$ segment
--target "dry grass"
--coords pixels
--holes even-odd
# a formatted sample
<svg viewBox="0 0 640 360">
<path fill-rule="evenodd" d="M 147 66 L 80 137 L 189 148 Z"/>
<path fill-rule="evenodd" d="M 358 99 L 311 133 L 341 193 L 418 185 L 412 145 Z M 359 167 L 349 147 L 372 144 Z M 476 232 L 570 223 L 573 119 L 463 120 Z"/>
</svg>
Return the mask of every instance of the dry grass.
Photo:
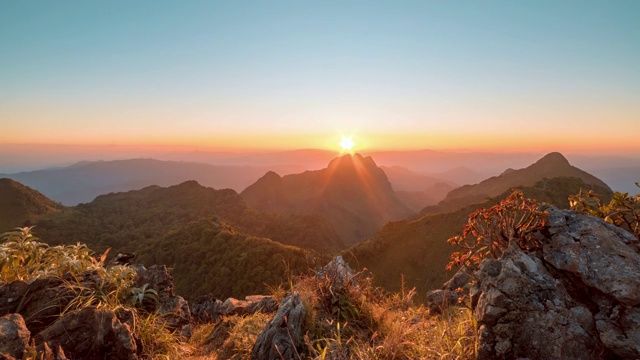
<svg viewBox="0 0 640 360">
<path fill-rule="evenodd" d="M 272 316 L 268 314 L 257 313 L 249 316 L 230 316 L 222 319 L 215 323 L 209 324 L 204 324 L 196 328 L 188 345 L 192 348 L 192 355 L 188 359 L 214 360 L 233 359 L 248 359 L 258 336 Z"/>
</svg>

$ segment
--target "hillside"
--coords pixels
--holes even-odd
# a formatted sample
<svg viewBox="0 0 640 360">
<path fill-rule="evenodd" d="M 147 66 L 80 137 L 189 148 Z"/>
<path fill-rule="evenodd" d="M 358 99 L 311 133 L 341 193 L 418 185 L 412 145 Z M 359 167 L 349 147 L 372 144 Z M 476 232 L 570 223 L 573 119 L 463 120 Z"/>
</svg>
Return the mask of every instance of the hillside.
<svg viewBox="0 0 640 360">
<path fill-rule="evenodd" d="M 53 201 L 37 191 L 16 181 L 2 177 L 0 180 L 0 232 L 9 231 L 16 227 L 21 226 L 29 225 L 41 216 L 58 212 L 62 209 L 62 205 Z"/>
<path fill-rule="evenodd" d="M 145 264 L 164 264 L 173 269 L 172 273 L 177 292 L 184 295 L 189 299 L 210 293 L 217 298 L 224 299 L 230 297 L 242 298 L 247 295 L 268 293 L 268 288 L 277 286 L 293 276 L 308 273 L 327 260 L 314 251 L 284 245 L 266 238 L 255 237 L 240 233 L 222 221 L 214 219 L 205 219 L 186 224 L 181 228 L 145 242 L 140 248 L 138 260 Z"/>
<path fill-rule="evenodd" d="M 346 244 L 353 244 L 373 234 L 387 221 L 401 219 L 413 213 L 395 195 L 391 185 L 384 171 L 377 166 L 372 158 L 354 154 L 336 158 L 330 162 L 327 168 L 298 174 L 282 176 L 270 171 L 240 194 L 251 207 L 267 212 L 292 215 L 306 215 L 315 214 L 326 218 L 333 226 Z"/>
<path fill-rule="evenodd" d="M 572 166 L 562 154 L 555 152 L 546 155 L 528 167 L 516 170 L 510 168 L 504 171 L 498 176 L 494 176 L 474 185 L 466 185 L 455 189 L 448 193 L 445 199 L 435 206 L 426 207 L 420 214 L 431 214 L 452 211 L 474 203 L 481 202 L 489 198 L 497 196 L 513 187 L 522 186 L 531 186 L 545 178 L 564 177 L 575 177 L 581 179 L 587 184 L 612 191 L 604 182 L 592 175 L 576 167 Z"/>
<path fill-rule="evenodd" d="M 419 292 L 424 294 L 428 290 L 438 288 L 453 275 L 445 271 L 445 266 L 448 262 L 450 254 L 456 250 L 445 241 L 460 231 L 467 220 L 469 214 L 477 209 L 494 205 L 511 193 L 510 189 L 499 196 L 446 213 L 425 215 L 414 221 L 405 220 L 389 223 L 371 239 L 356 245 L 342 253 L 353 268 L 359 269 L 365 267 L 372 273 L 377 284 L 394 291 L 399 291 L 401 274 L 405 274 L 405 283 L 409 288 L 415 286 Z M 591 185 L 578 178 L 555 178 L 543 180 L 529 187 L 519 187 L 527 197 L 553 204 L 561 208 L 568 208 L 568 196 L 579 192 L 581 188 L 592 189 L 596 192 L 605 195 L 604 198 L 611 195 L 610 189 Z"/>
<path fill-rule="evenodd" d="M 122 193 L 115 193 L 99 196 L 93 202 L 76 206 L 42 220 L 38 222 L 37 233 L 44 235 L 51 244 L 86 242 L 97 251 L 103 251 L 112 246 L 114 251 L 137 251 L 151 239 L 158 239 L 170 231 L 181 228 L 190 222 L 215 216 L 223 220 L 239 232 L 258 237 L 266 237 L 284 244 L 313 249 L 323 253 L 335 252 L 344 246 L 330 224 L 320 218 L 312 216 L 281 216 L 273 214 L 265 214 L 249 208 L 235 191 L 228 189 L 220 190 L 204 187 L 193 180 L 167 188 L 152 186 L 139 190 Z"/>
<path fill-rule="evenodd" d="M 242 166 L 234 165 L 222 166 L 191 162 L 177 161 L 165 161 L 150 159 L 131 159 L 129 160 L 97 161 L 85 161 L 66 167 L 32 171 L 13 174 L 2 174 L 0 177 L 7 177 L 38 190 L 50 198 L 69 206 L 92 201 L 97 196 L 108 193 L 133 190 L 153 185 L 164 186 L 170 186 L 194 179 L 205 186 L 220 189 L 229 188 L 240 191 L 253 182 L 268 170 L 272 169 L 286 173 L 300 171 L 298 166 L 273 166 L 268 168 L 263 166 Z"/>
</svg>

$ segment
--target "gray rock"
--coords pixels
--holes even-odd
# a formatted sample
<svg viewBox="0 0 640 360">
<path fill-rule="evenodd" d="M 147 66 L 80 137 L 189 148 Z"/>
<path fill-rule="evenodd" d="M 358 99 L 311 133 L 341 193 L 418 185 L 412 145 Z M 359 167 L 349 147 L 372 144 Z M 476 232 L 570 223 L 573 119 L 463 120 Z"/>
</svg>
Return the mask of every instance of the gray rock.
<svg viewBox="0 0 640 360">
<path fill-rule="evenodd" d="M 192 320 L 197 323 L 211 323 L 215 322 L 219 319 L 222 314 L 222 306 L 223 302 L 217 299 L 210 294 L 208 294 L 195 298 L 190 304 L 190 309 L 192 316 Z"/>
<path fill-rule="evenodd" d="M 612 297 L 617 301 L 628 306 L 636 306 L 640 304 L 640 255 L 632 245 L 637 243 L 637 239 L 631 234 L 620 228 L 594 217 L 582 215 L 572 211 L 560 210 L 549 206 L 549 234 L 542 239 L 544 245 L 543 249 L 544 259 L 555 268 L 576 279 L 585 286 L 596 289 L 600 292 Z"/>
<path fill-rule="evenodd" d="M 27 327 L 32 334 L 37 334 L 58 319 L 59 315 L 76 296 L 74 290 L 69 287 L 67 282 L 78 282 L 80 286 L 89 288 L 96 287 L 101 281 L 100 277 L 94 273 L 85 272 L 72 279 L 68 277 L 61 277 L 39 278 L 28 284 L 18 280 L 7 284 L 0 285 L 0 316 L 12 313 L 20 313 L 25 320 Z"/>
<path fill-rule="evenodd" d="M 357 285 L 355 282 L 355 274 L 348 264 L 345 262 L 341 256 L 337 256 L 321 269 L 317 274 L 317 278 L 326 278 L 330 279 L 334 286 L 345 287 L 352 284 Z"/>
<path fill-rule="evenodd" d="M 156 309 L 165 321 L 169 330 L 176 331 L 181 331 L 183 327 L 190 324 L 191 320 L 191 314 L 188 303 L 180 296 L 176 295 L 170 271 L 165 265 L 152 265 L 149 269 L 139 266 L 136 268 L 137 272 L 135 283 L 137 287 L 141 287 L 148 283 L 148 288 L 153 289 L 157 292 L 159 300 Z"/>
<path fill-rule="evenodd" d="M 50 326 L 35 336 L 35 342 L 39 351 L 44 351 L 45 347 L 54 348 L 61 347 L 71 359 L 113 359 L 134 360 L 138 359 L 136 353 L 137 349 L 136 342 L 128 325 L 121 323 L 113 311 L 92 307 L 86 307 L 79 311 L 65 315 Z"/>
<path fill-rule="evenodd" d="M 445 309 L 453 305 L 459 304 L 458 303 L 459 296 L 456 292 L 448 290 L 434 290 L 428 292 L 426 297 L 427 301 L 427 305 L 430 313 L 435 314 L 439 314 Z"/>
<path fill-rule="evenodd" d="M 258 360 L 298 359 L 302 353 L 304 348 L 305 320 L 306 311 L 304 306 L 300 299 L 299 294 L 289 294 L 281 303 L 275 315 L 264 328 L 258 337 L 251 354 L 251 359 Z"/>
<path fill-rule="evenodd" d="M 480 328 L 479 334 L 480 340 L 479 359 L 491 359 L 502 358 L 515 359 L 521 357 L 552 359 L 589 359 L 598 358 L 605 350 L 603 345 L 595 333 L 587 310 L 571 297 L 562 283 L 553 277 L 545 267 L 541 260 L 526 254 L 515 245 L 511 245 L 505 252 L 500 260 L 487 259 L 481 265 L 477 274 L 481 294 L 475 312 Z"/>
<path fill-rule="evenodd" d="M 27 328 L 24 320 L 22 316 L 18 314 L 9 314 L 4 316 L 0 317 L 0 354 L 4 354 L 16 358 L 21 359 L 24 351 L 28 348 L 31 333 Z"/>
</svg>

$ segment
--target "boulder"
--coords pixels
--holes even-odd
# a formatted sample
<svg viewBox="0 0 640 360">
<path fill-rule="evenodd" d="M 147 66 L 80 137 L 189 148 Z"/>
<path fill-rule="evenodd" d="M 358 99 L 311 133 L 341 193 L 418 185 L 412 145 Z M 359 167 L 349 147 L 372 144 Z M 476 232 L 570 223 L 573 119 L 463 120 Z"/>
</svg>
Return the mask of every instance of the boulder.
<svg viewBox="0 0 640 360">
<path fill-rule="evenodd" d="M 18 280 L 7 284 L 0 285 L 0 316 L 10 313 L 18 313 L 22 315 L 30 332 L 36 334 L 44 329 L 55 321 L 59 315 L 77 295 L 68 284 L 77 281 L 79 286 L 86 287 L 96 287 L 101 280 L 95 273 L 85 272 L 72 279 L 68 276 L 60 278 L 55 277 L 39 278 L 28 284 Z"/>
<path fill-rule="evenodd" d="M 31 333 L 27 328 L 24 320 L 22 316 L 18 314 L 10 314 L 0 317 L 0 354 L 8 358 L 11 357 L 19 359 L 22 359 L 23 352 L 27 349 Z"/>
<path fill-rule="evenodd" d="M 210 294 L 206 294 L 198 297 L 189 303 L 192 316 L 192 320 L 197 323 L 212 323 L 218 320 L 222 313 L 221 309 L 223 302 L 217 299 Z"/>
<path fill-rule="evenodd" d="M 298 293 L 287 295 L 280 305 L 274 317 L 267 324 L 258 337 L 251 354 L 251 359 L 261 360 L 299 359 L 304 349 L 305 321 L 306 311 Z"/>
<path fill-rule="evenodd" d="M 475 274 L 477 279 L 470 291 L 478 297 L 475 312 L 479 326 L 479 359 L 506 358 L 581 358 L 598 359 L 621 358 L 640 358 L 640 249 L 638 239 L 631 234 L 600 219 L 549 206 L 544 208 L 548 213 L 548 226 L 534 235 L 542 247 L 541 251 L 526 253 L 514 244 L 510 245 L 500 259 L 486 259 Z"/>
<path fill-rule="evenodd" d="M 91 307 L 86 307 L 77 312 L 67 314 L 59 319 L 50 326 L 35 336 L 35 342 L 39 351 L 44 351 L 45 347 L 54 348 L 61 347 L 70 358 L 77 359 L 97 360 L 102 359 L 113 359 L 134 360 L 138 359 L 136 342 L 128 325 L 122 323 L 113 311 Z"/>
<path fill-rule="evenodd" d="M 504 253 L 500 260 L 487 259 L 481 265 L 477 275 L 481 293 L 475 312 L 479 326 L 479 340 L 480 344 L 478 359 L 518 358 L 567 359 L 597 359 L 604 350 L 604 346 L 597 336 L 592 317 L 587 308 L 573 299 L 561 282 L 556 279 L 545 267 L 540 259 L 528 255 L 513 244 Z"/>
<path fill-rule="evenodd" d="M 176 295 L 170 271 L 165 265 L 154 265 L 147 269 L 142 266 L 136 266 L 137 276 L 136 274 L 135 286 L 141 287 L 147 284 L 148 288 L 155 290 L 158 295 L 158 303 L 156 308 L 159 314 L 165 319 L 168 329 L 174 331 L 183 331 L 183 327 L 189 325 L 191 321 L 191 313 L 187 302 L 180 296 Z"/>
</svg>

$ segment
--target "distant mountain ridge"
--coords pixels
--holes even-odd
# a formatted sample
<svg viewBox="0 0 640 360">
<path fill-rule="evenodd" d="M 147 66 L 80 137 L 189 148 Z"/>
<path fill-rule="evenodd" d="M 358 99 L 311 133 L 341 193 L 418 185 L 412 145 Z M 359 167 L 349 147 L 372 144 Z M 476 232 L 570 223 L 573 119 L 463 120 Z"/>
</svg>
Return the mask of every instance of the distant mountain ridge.
<svg viewBox="0 0 640 360">
<path fill-rule="evenodd" d="M 127 160 L 97 161 L 82 161 L 67 167 L 39 170 L 12 174 L 0 174 L 0 177 L 7 177 L 38 190 L 50 198 L 69 206 L 90 202 L 96 197 L 105 193 L 134 190 L 153 185 L 166 186 L 174 185 L 190 180 L 195 180 L 206 186 L 219 189 L 230 188 L 239 191 L 253 182 L 269 169 L 258 166 L 221 166 L 199 163 L 180 161 L 164 161 L 152 159 L 129 159 Z M 298 166 L 275 166 L 268 168 L 286 172 L 300 171 Z"/>
<path fill-rule="evenodd" d="M 413 213 L 395 195 L 393 189 L 384 171 L 378 167 L 371 157 L 364 157 L 359 154 L 346 155 L 333 159 L 325 169 L 282 176 L 270 171 L 240 194 L 251 207 L 264 211 L 282 214 L 317 214 L 329 220 L 346 243 L 353 244 L 375 233 L 386 221 L 400 219 Z"/>
<path fill-rule="evenodd" d="M 9 231 L 16 227 L 21 226 L 30 225 L 38 218 L 45 215 L 59 212 L 64 206 L 48 198 L 41 193 L 27 186 L 8 178 L 2 178 L 0 181 L 0 232 Z"/>
<path fill-rule="evenodd" d="M 451 191 L 438 205 L 427 207 L 420 214 L 432 214 L 455 210 L 471 204 L 483 201 L 488 198 L 497 196 L 511 188 L 522 186 L 532 186 L 539 181 L 556 177 L 573 177 L 581 179 L 586 183 L 610 192 L 609 186 L 594 176 L 570 164 L 568 160 L 561 153 L 553 152 L 544 156 L 528 167 L 516 170 L 507 168 L 501 175 L 489 178 L 477 184 L 462 186 Z"/>
</svg>

